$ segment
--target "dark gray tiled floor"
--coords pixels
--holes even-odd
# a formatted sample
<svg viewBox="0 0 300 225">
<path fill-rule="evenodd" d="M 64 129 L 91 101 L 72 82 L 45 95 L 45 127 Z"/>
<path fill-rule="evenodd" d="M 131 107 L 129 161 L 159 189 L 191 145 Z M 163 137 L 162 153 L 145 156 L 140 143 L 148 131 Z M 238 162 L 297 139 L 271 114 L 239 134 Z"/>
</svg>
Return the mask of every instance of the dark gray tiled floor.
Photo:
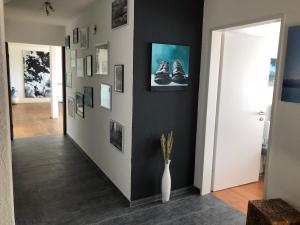
<svg viewBox="0 0 300 225">
<path fill-rule="evenodd" d="M 241 214 L 210 195 L 202 197 L 195 195 L 190 195 L 180 198 L 174 199 L 167 204 L 154 204 L 132 208 L 127 207 L 127 202 L 105 176 L 97 170 L 91 164 L 76 148 L 68 139 L 61 136 L 49 136 L 15 140 L 13 144 L 13 161 L 15 204 L 16 219 L 17 225 L 115 225 L 136 225 L 140 224 L 147 225 L 241 225 L 245 225 L 245 217 Z"/>
</svg>

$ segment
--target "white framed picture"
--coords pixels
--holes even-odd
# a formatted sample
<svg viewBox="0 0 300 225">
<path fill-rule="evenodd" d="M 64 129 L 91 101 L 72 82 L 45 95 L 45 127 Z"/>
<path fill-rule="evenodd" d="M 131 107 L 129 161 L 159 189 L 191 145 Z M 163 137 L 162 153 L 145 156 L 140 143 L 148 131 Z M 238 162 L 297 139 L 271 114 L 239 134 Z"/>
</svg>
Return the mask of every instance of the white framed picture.
<svg viewBox="0 0 300 225">
<path fill-rule="evenodd" d="M 92 74 L 92 55 L 88 55 L 86 58 L 86 76 L 90 76 L 91 78 Z"/>
<path fill-rule="evenodd" d="M 80 47 L 83 49 L 87 49 L 89 46 L 89 28 L 87 27 L 82 27 L 84 28 L 80 28 Z"/>
<path fill-rule="evenodd" d="M 103 43 L 105 44 L 100 44 L 96 45 L 95 50 L 95 74 L 100 75 L 106 75 L 106 77 L 109 73 L 109 44 L 107 43 Z"/>
<path fill-rule="evenodd" d="M 100 106 L 108 110 L 111 110 L 111 106 L 112 104 L 111 100 L 112 96 L 112 86 L 108 84 L 101 83 L 100 88 Z"/>
<path fill-rule="evenodd" d="M 70 53 L 70 59 L 71 67 L 74 68 L 76 67 L 76 50 L 71 50 Z"/>
<path fill-rule="evenodd" d="M 68 97 L 68 114 L 71 118 L 75 118 L 75 99 L 71 97 Z"/>
<path fill-rule="evenodd" d="M 85 67 L 84 58 L 78 58 L 77 61 L 77 77 L 84 77 Z"/>
</svg>

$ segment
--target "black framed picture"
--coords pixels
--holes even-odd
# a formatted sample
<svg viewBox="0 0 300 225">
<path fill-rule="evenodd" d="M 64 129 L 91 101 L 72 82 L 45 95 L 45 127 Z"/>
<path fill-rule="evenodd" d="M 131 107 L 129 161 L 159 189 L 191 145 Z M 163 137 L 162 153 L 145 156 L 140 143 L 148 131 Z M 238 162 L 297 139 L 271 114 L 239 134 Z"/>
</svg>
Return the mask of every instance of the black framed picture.
<svg viewBox="0 0 300 225">
<path fill-rule="evenodd" d="M 190 78 L 189 69 L 190 46 L 170 44 L 152 43 L 152 51 L 151 74 L 150 73 L 151 81 L 151 91 L 166 91 L 185 90 L 188 86 Z"/>
<path fill-rule="evenodd" d="M 82 93 L 78 92 L 76 92 L 76 114 L 83 118 L 84 118 L 84 95 Z"/>
<path fill-rule="evenodd" d="M 110 122 L 110 143 L 114 146 L 120 151 L 123 152 L 123 144 L 124 128 L 120 123 L 112 120 Z"/>
<path fill-rule="evenodd" d="M 69 35 L 65 37 L 65 47 L 68 49 L 70 49 L 70 35 Z"/>
<path fill-rule="evenodd" d="M 90 107 L 93 108 L 93 87 L 84 87 L 84 103 L 85 105 Z"/>
<path fill-rule="evenodd" d="M 112 2 L 112 29 L 114 29 L 118 27 L 123 26 L 128 24 L 128 1 L 126 0 L 116 0 Z"/>
<path fill-rule="evenodd" d="M 79 38 L 79 30 L 80 29 L 76 28 L 74 29 L 73 30 L 73 44 L 78 44 L 79 40 L 78 36 Z"/>
<path fill-rule="evenodd" d="M 91 78 L 92 74 L 92 55 L 88 55 L 86 58 L 86 68 L 85 66 L 86 70 L 86 74 L 85 72 L 86 76 L 90 76 Z"/>
<path fill-rule="evenodd" d="M 115 65 L 114 68 L 114 90 L 117 92 L 122 92 L 123 94 L 124 90 L 124 65 Z"/>
</svg>

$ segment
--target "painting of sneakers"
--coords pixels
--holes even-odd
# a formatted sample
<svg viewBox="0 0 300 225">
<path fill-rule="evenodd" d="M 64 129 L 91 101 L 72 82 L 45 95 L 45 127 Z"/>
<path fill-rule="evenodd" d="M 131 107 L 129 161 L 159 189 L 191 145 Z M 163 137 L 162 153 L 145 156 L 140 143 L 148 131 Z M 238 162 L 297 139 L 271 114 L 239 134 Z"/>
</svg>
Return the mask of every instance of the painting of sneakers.
<svg viewBox="0 0 300 225">
<path fill-rule="evenodd" d="M 184 90 L 188 86 L 189 76 L 189 62 L 190 46 L 165 44 L 153 43 L 152 46 L 152 51 L 151 74 L 151 91 L 161 91 Z"/>
</svg>

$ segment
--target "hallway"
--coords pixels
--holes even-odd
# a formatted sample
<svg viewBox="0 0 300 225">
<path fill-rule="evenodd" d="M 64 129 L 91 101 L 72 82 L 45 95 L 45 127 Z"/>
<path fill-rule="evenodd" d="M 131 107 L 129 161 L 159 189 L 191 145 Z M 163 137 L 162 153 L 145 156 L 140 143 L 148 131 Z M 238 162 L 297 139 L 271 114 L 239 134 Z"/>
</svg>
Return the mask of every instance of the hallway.
<svg viewBox="0 0 300 225">
<path fill-rule="evenodd" d="M 213 225 L 222 224 L 226 225 L 231 224 L 240 225 L 245 224 L 245 218 L 242 214 L 226 205 L 211 195 L 200 197 L 196 195 L 191 195 L 174 199 L 170 203 L 166 204 L 155 203 L 145 206 L 129 208 L 127 201 L 105 176 L 90 163 L 76 148 L 69 139 L 59 136 L 46 136 L 24 139 L 19 139 L 13 142 L 13 163 L 15 206 L 16 221 L 17 225 L 56 225 L 60 224 L 81 225 L 95 224 L 104 225 L 115 224 L 113 225 L 160 224 L 205 224 Z"/>
</svg>

